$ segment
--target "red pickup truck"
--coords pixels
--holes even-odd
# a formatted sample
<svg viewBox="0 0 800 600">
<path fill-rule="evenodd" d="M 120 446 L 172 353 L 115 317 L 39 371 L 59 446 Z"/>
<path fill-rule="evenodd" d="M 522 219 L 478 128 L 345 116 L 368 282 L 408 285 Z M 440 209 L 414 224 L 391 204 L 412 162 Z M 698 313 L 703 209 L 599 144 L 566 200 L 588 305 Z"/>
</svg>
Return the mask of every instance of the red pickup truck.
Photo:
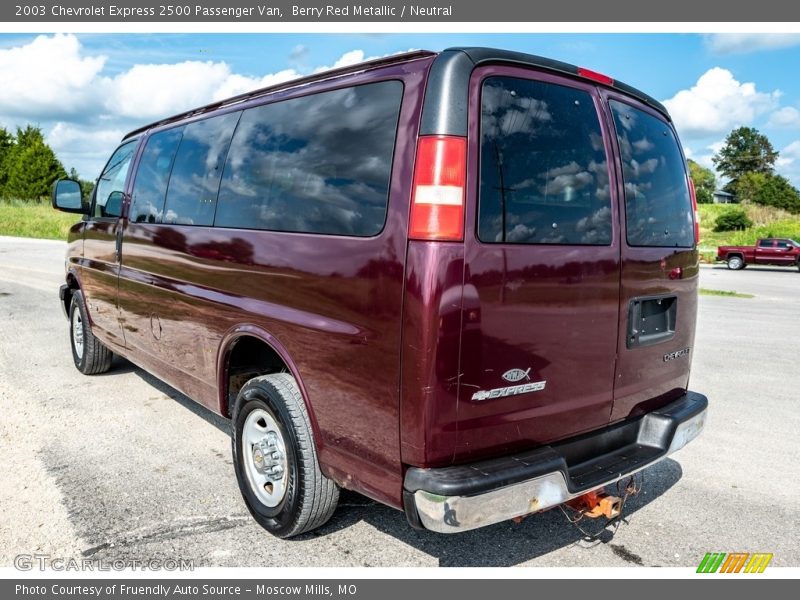
<svg viewBox="0 0 800 600">
<path fill-rule="evenodd" d="M 774 238 L 766 238 L 758 240 L 754 247 L 746 246 L 719 246 L 717 252 L 717 260 L 726 262 L 729 269 L 736 270 L 743 269 L 749 264 L 756 264 L 786 266 L 796 266 L 800 272 L 800 244 L 792 239 Z"/>
</svg>

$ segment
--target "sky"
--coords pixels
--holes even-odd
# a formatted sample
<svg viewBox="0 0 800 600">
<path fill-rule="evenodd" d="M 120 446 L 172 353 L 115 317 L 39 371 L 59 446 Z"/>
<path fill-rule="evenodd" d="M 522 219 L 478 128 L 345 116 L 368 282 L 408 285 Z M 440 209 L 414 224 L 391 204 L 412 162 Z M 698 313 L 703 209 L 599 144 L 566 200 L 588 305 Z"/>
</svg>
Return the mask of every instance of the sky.
<svg viewBox="0 0 800 600">
<path fill-rule="evenodd" d="M 73 166 L 84 179 L 94 179 L 124 133 L 154 120 L 229 96 L 328 68 L 413 49 L 439 50 L 453 46 L 490 46 L 541 55 L 602 72 L 633 86 L 664 102 L 672 115 L 687 155 L 707 167 L 729 131 L 739 126 L 752 126 L 766 134 L 780 154 L 776 169 L 800 188 L 800 81 L 796 68 L 800 63 L 800 34 L 432 34 L 190 34 L 0 34 L 0 125 L 10 130 L 29 124 L 38 125 L 68 171 Z"/>
</svg>

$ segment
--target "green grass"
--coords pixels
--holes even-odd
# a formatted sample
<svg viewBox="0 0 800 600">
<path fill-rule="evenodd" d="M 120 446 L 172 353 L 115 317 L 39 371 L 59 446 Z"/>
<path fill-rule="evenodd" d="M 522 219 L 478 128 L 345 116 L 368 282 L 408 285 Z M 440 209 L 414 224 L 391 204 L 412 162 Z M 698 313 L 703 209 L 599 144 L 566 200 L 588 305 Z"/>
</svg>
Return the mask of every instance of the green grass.
<svg viewBox="0 0 800 600">
<path fill-rule="evenodd" d="M 66 240 L 70 226 L 80 220 L 80 215 L 60 212 L 52 208 L 48 202 L 26 201 L 11 199 L 0 199 L 0 235 L 10 236 Z"/>
<path fill-rule="evenodd" d="M 764 237 L 787 237 L 800 241 L 800 216 L 769 207 L 755 206 L 742 206 L 755 225 L 743 231 L 727 232 L 714 232 L 713 228 L 718 215 L 730 209 L 732 205 L 705 204 L 698 207 L 701 220 L 701 238 L 700 249 L 701 259 L 705 262 L 713 262 L 716 256 L 716 248 L 720 245 L 754 245 L 757 239 Z M 79 220 L 80 216 L 53 210 L 47 202 L 27 201 L 12 199 L 0 199 L 0 235 L 43 238 L 65 240 L 70 226 Z"/>
<path fill-rule="evenodd" d="M 752 298 L 755 296 L 750 294 L 741 293 L 734 291 L 717 290 L 704 288 L 699 288 L 699 295 L 714 296 L 730 297 L 741 298 Z"/>
</svg>

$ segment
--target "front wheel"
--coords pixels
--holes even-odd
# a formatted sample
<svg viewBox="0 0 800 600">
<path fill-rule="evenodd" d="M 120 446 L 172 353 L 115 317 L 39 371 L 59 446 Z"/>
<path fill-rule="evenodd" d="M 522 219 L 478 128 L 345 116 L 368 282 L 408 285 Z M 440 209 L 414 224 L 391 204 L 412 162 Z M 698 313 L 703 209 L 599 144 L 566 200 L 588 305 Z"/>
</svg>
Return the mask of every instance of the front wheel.
<svg viewBox="0 0 800 600">
<path fill-rule="evenodd" d="M 739 270 L 743 268 L 745 264 L 743 259 L 738 256 L 730 256 L 727 261 L 727 265 L 728 269 L 735 270 Z"/>
<path fill-rule="evenodd" d="M 276 537 L 289 538 L 319 527 L 328 521 L 336 509 L 339 493 L 338 486 L 320 472 L 310 420 L 304 402 L 294 379 L 287 373 L 278 373 L 252 378 L 242 388 L 238 396 L 233 421 L 232 453 L 238 484 L 248 509 L 257 522 Z"/>
<path fill-rule="evenodd" d="M 83 374 L 90 375 L 104 373 L 110 369 L 113 353 L 92 334 L 84 299 L 80 290 L 73 291 L 69 312 L 70 326 L 70 338 L 73 360 L 76 367 Z"/>
</svg>

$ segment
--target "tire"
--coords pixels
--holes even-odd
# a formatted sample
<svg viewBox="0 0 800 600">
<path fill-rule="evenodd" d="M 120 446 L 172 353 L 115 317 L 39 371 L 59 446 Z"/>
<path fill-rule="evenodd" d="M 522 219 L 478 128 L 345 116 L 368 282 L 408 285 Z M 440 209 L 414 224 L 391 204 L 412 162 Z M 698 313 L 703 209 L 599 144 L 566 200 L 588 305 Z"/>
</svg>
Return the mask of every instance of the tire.
<svg viewBox="0 0 800 600">
<path fill-rule="evenodd" d="M 100 374 L 106 372 L 110 369 L 113 356 L 112 352 L 97 339 L 92 333 L 84 300 L 80 290 L 75 290 L 72 295 L 69 314 L 70 330 L 70 342 L 74 364 L 81 373 L 88 375 Z"/>
<path fill-rule="evenodd" d="M 729 256 L 727 260 L 727 265 L 728 269 L 735 270 L 740 270 L 744 268 L 745 264 L 743 259 L 739 255 Z"/>
<path fill-rule="evenodd" d="M 326 523 L 334 513 L 338 502 L 339 490 L 336 484 L 321 473 L 309 417 L 302 397 L 293 377 L 285 372 L 252 378 L 242 388 L 238 396 L 233 417 L 232 453 L 238 484 L 244 500 L 251 514 L 259 524 L 276 537 L 289 538 L 315 529 Z"/>
</svg>

